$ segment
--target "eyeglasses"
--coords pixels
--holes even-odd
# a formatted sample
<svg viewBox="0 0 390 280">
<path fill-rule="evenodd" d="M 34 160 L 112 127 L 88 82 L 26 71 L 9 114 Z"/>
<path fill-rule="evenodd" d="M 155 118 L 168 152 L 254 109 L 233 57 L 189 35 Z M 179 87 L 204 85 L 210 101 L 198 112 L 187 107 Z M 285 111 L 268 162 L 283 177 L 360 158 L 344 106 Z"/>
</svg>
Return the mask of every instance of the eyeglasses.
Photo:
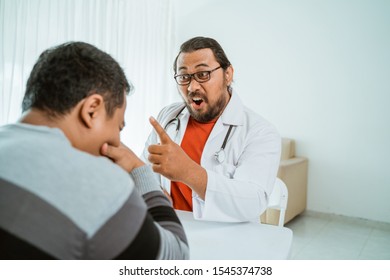
<svg viewBox="0 0 390 280">
<path fill-rule="evenodd" d="M 208 71 L 201 71 L 191 74 L 185 74 L 175 75 L 174 78 L 177 84 L 182 86 L 184 85 L 188 85 L 192 82 L 191 81 L 193 77 L 198 83 L 202 83 L 210 80 L 210 74 L 215 71 L 222 67 L 220 66 L 216 68 Z"/>
</svg>

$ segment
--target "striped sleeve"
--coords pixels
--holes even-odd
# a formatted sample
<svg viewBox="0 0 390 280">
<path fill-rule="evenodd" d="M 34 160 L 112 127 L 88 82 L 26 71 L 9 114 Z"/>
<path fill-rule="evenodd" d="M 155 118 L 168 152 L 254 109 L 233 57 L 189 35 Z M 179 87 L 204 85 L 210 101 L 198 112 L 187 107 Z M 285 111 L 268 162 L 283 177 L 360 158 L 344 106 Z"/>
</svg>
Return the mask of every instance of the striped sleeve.
<svg viewBox="0 0 390 280">
<path fill-rule="evenodd" d="M 183 228 L 167 197 L 163 193 L 158 182 L 153 174 L 150 166 L 145 165 L 133 170 L 131 173 L 138 191 L 143 195 L 147 207 L 148 213 L 152 218 L 159 232 L 160 240 L 160 247 L 157 259 L 189 259 L 189 253 L 188 242 Z"/>
</svg>

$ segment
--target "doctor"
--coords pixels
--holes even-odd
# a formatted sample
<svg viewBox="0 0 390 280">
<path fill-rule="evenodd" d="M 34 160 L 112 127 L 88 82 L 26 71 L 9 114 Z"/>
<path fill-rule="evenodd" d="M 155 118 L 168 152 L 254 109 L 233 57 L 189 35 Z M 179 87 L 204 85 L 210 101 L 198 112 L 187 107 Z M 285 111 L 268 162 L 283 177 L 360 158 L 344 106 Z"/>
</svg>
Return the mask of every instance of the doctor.
<svg viewBox="0 0 390 280">
<path fill-rule="evenodd" d="M 281 144 L 280 136 L 274 127 L 264 119 L 243 105 L 237 93 L 232 91 L 233 68 L 218 42 L 211 38 L 195 37 L 183 43 L 174 63 L 175 80 L 184 103 L 176 103 L 163 108 L 156 119 L 150 117 L 150 122 L 154 128 L 147 141 L 143 155 L 152 165 L 154 171 L 160 177 L 163 187 L 171 197 L 174 208 L 193 212 L 195 219 L 236 222 L 245 221 L 259 221 L 259 217 L 266 209 L 268 198 L 273 188 L 279 164 Z"/>
</svg>

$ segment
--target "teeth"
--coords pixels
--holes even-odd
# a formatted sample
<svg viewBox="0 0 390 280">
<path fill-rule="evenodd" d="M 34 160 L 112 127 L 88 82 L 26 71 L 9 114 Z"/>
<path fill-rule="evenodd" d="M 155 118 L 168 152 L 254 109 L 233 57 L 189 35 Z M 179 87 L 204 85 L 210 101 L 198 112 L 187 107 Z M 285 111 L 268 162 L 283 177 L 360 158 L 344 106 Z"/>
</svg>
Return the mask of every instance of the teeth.
<svg viewBox="0 0 390 280">
<path fill-rule="evenodd" d="M 193 98 L 194 101 L 202 101 L 202 99 L 200 98 Z"/>
</svg>

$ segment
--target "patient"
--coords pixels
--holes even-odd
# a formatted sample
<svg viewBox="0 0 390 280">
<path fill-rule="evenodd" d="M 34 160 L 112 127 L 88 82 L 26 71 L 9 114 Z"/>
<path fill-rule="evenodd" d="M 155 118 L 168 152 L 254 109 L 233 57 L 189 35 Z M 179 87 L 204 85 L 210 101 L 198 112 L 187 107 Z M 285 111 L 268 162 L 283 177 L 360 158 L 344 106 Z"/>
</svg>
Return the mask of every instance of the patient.
<svg viewBox="0 0 390 280">
<path fill-rule="evenodd" d="M 0 127 L 0 259 L 186 259 L 189 255 L 187 240 L 182 227 L 168 199 L 163 193 L 149 166 L 145 165 L 132 151 L 120 143 L 120 132 L 125 124 L 126 97 L 132 89 L 118 63 L 109 55 L 91 45 L 80 42 L 72 42 L 49 49 L 41 54 L 29 77 L 22 106 L 24 113 L 19 122 Z"/>
</svg>

